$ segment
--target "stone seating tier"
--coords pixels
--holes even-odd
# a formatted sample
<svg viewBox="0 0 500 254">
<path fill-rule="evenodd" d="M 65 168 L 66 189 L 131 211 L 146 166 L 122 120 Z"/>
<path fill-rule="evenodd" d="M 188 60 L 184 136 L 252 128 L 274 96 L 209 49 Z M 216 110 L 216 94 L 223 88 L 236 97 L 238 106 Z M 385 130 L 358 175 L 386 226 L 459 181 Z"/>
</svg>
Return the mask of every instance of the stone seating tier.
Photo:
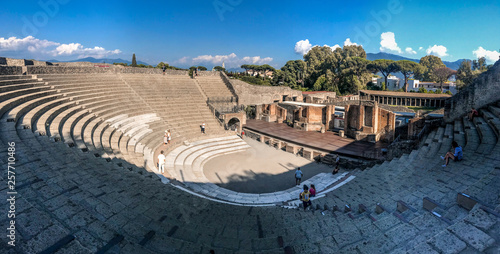
<svg viewBox="0 0 500 254">
<path fill-rule="evenodd" d="M 495 128 L 499 115 L 494 113 L 496 105 L 480 110 L 482 116 L 473 122 L 461 118 L 428 134 L 421 148 L 401 157 L 362 171 L 356 170 L 350 172 L 350 181 L 339 187 L 325 187 L 325 193 L 319 192 L 311 210 L 286 209 L 274 206 L 252 207 L 234 204 L 240 199 L 250 197 L 228 192 L 213 197 L 214 185 L 206 184 L 206 189 L 213 196 L 196 193 L 197 185 L 165 185 L 150 173 L 128 162 L 123 154 L 112 151 L 116 156 L 108 161 L 61 142 L 53 142 L 46 136 L 35 135 L 36 124 L 50 110 L 68 102 L 66 98 L 56 97 L 50 101 L 36 101 L 39 97 L 13 104 L 3 104 L 0 125 L 0 146 L 6 155 L 9 142 L 16 142 L 16 224 L 18 245 L 12 253 L 38 253 L 44 251 L 67 253 L 94 253 L 107 251 L 129 253 L 206 253 L 213 249 L 216 253 L 478 253 L 494 253 L 498 251 L 500 220 L 494 212 L 500 212 L 497 191 L 500 187 L 499 160 L 500 148 Z M 100 109 L 98 113 L 103 119 L 77 111 L 66 117 L 60 116 L 62 129 L 82 127 L 81 134 L 100 135 L 96 129 L 107 120 L 117 116 Z M 451 163 L 447 168 L 442 168 L 439 153 L 449 149 L 449 143 L 455 140 L 464 147 L 464 161 Z M 185 157 L 191 168 L 199 167 L 213 155 L 211 149 L 200 147 Z M 480 200 L 478 204 L 466 209 L 456 200 L 459 191 Z M 161 139 L 148 134 L 151 144 L 158 144 Z M 109 132 L 110 147 L 117 130 Z M 7 178 L 0 178 L 1 186 L 7 186 Z M 8 157 L 2 156 L 0 160 L 6 166 Z M 0 212 L 6 214 L 8 207 L 2 205 Z M 229 148 L 220 147 L 219 151 L 231 152 Z M 7 199 L 6 192 L 1 192 L 0 198 Z M 8 99 L 28 94 L 18 93 Z M 61 108 L 58 114 L 70 113 Z M 51 115 L 49 123 L 59 115 Z M 6 120 L 16 114 L 15 121 Z M 89 149 L 94 145 L 85 140 Z M 315 182 L 327 178 L 321 175 Z M 293 201 L 283 207 L 292 207 Z M 151 145 L 145 150 L 156 148 Z M 90 126 L 95 121 L 97 127 Z"/>
</svg>

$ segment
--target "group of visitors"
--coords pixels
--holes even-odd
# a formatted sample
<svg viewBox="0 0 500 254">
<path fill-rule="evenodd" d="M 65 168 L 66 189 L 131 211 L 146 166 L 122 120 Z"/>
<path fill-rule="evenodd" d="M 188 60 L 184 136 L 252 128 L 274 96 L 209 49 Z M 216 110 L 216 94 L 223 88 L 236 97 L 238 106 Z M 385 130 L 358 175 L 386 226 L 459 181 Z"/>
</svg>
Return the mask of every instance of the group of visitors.
<svg viewBox="0 0 500 254">
<path fill-rule="evenodd" d="M 310 188 L 306 185 L 304 183 L 303 188 L 303 192 L 300 193 L 299 199 L 303 202 L 304 209 L 305 211 L 307 207 L 311 205 L 311 201 L 310 199 L 311 197 L 315 197 L 316 193 L 316 189 L 314 183 L 313 185 L 312 183 Z M 303 173 L 300 168 L 299 166 L 295 172 L 296 185 L 300 185 L 303 174 Z"/>
</svg>

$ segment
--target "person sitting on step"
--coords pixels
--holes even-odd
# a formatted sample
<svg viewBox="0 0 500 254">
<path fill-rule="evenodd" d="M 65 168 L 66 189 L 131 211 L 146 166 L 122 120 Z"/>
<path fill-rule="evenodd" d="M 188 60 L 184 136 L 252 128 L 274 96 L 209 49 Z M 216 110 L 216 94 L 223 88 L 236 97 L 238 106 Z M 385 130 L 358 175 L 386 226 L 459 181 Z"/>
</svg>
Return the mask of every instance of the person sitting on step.
<svg viewBox="0 0 500 254">
<path fill-rule="evenodd" d="M 442 167 L 446 167 L 448 165 L 450 157 L 453 161 L 461 161 L 463 158 L 463 151 L 461 145 L 460 147 L 456 141 L 454 141 L 452 142 L 452 146 L 454 149 L 454 153 L 448 152 L 447 153 L 444 157 L 442 155 L 441 158 L 442 159 L 446 161 L 444 165 L 442 165 Z"/>
<path fill-rule="evenodd" d="M 478 111 L 474 108 L 472 108 L 470 112 L 468 114 L 468 119 L 469 121 L 473 121 L 473 118 L 479 116 L 479 115 Z"/>
</svg>

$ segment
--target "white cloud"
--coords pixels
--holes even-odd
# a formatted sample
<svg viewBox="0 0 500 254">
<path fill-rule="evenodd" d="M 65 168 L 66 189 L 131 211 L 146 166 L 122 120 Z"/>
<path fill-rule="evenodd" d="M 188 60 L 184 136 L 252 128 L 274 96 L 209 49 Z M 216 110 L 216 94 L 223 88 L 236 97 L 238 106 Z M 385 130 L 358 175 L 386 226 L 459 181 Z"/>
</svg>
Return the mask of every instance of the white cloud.
<svg viewBox="0 0 500 254">
<path fill-rule="evenodd" d="M 218 55 L 214 56 L 210 55 L 203 55 L 193 58 L 193 61 L 196 62 L 210 62 L 214 64 L 222 64 L 223 61 L 228 61 L 234 59 L 238 58 L 237 57 L 235 53 L 232 53 L 228 55 Z"/>
<path fill-rule="evenodd" d="M 419 51 L 423 51 L 425 49 L 423 47 L 419 47 Z"/>
<path fill-rule="evenodd" d="M 352 46 L 350 45 L 358 46 L 358 44 L 353 42 L 351 42 L 350 38 L 347 38 L 344 42 L 344 46 Z"/>
<path fill-rule="evenodd" d="M 62 44 L 56 48 L 53 52 L 54 56 L 61 56 L 78 55 L 79 58 L 89 57 L 100 58 L 106 57 L 110 55 L 119 54 L 122 52 L 118 49 L 114 50 L 106 50 L 105 48 L 97 46 L 93 48 L 84 48 L 84 46 L 79 43 L 71 43 L 69 44 Z"/>
<path fill-rule="evenodd" d="M 479 48 L 473 51 L 473 53 L 477 58 L 484 57 L 485 57 L 488 62 L 493 62 L 493 63 L 499 60 L 500 54 L 500 52 L 496 51 L 491 51 L 487 50 L 480 46 Z"/>
<path fill-rule="evenodd" d="M 308 39 L 304 40 L 302 40 L 297 42 L 295 46 L 295 52 L 298 54 L 304 55 L 308 53 L 312 48 L 312 44 L 310 43 Z"/>
<path fill-rule="evenodd" d="M 274 59 L 270 57 L 261 58 L 260 56 L 256 56 L 252 57 L 247 56 L 247 57 L 242 58 L 242 61 L 246 63 L 247 62 L 249 62 L 253 64 L 260 64 L 258 65 L 266 64 L 272 61 Z"/>
<path fill-rule="evenodd" d="M 184 57 L 183 57 L 176 62 L 178 62 L 183 64 L 187 63 L 187 62 L 189 59 L 190 58 L 186 56 Z"/>
<path fill-rule="evenodd" d="M 308 39 L 303 40 L 299 41 L 295 44 L 295 51 L 297 54 L 304 55 L 308 53 L 311 49 L 320 45 L 315 45 L 313 46 Z M 350 41 L 350 38 L 347 38 L 344 43 L 344 46 L 357 45 L 355 46 L 359 45 Z M 325 47 L 330 47 L 332 50 L 333 51 L 338 48 L 342 48 L 339 44 L 333 45 L 335 46 L 330 46 L 326 44 L 322 46 Z"/>
<path fill-rule="evenodd" d="M 22 39 L 14 37 L 7 38 L 0 37 L 0 51 L 7 51 L 19 53 L 21 57 L 27 58 L 35 54 L 39 56 L 78 56 L 79 58 L 86 57 L 93 57 L 100 58 L 115 54 L 119 54 L 122 52 L 118 49 L 112 50 L 107 50 L 101 47 L 86 48 L 79 43 L 75 43 L 63 44 L 51 41 L 38 39 L 32 36 L 28 36 Z"/>
<path fill-rule="evenodd" d="M 380 51 L 385 52 L 393 52 L 402 53 L 401 49 L 397 46 L 397 44 L 395 40 L 395 36 L 393 32 L 385 32 L 381 34 Z"/>
<path fill-rule="evenodd" d="M 333 46 L 330 46 L 326 44 L 325 43 L 324 47 L 330 47 L 333 51 L 338 48 L 342 48 L 337 44 Z"/>
<path fill-rule="evenodd" d="M 273 58 L 269 57 L 253 56 L 247 56 L 240 58 L 234 53 L 227 55 L 203 55 L 195 57 L 191 59 L 188 57 L 184 57 L 176 61 L 181 64 L 185 64 L 187 63 L 197 65 L 203 63 L 210 63 L 216 65 L 221 65 L 223 61 L 227 68 L 233 68 L 238 67 L 244 64 L 259 64 L 257 65 L 267 64 L 273 61 Z"/>
<path fill-rule="evenodd" d="M 411 54 L 417 54 L 417 52 L 410 47 L 408 47 L 405 49 L 406 53 Z"/>
<path fill-rule="evenodd" d="M 0 51 L 27 51 L 32 52 L 41 51 L 46 48 L 55 46 L 60 45 L 60 43 L 44 40 L 37 39 L 32 36 L 28 36 L 22 39 L 16 37 L 12 37 L 8 38 L 0 37 Z"/>
<path fill-rule="evenodd" d="M 447 48 L 445 46 L 439 45 L 435 45 L 433 46 L 429 46 L 429 47 L 426 51 L 427 55 L 434 55 L 440 57 L 448 56 L 447 52 Z"/>
</svg>

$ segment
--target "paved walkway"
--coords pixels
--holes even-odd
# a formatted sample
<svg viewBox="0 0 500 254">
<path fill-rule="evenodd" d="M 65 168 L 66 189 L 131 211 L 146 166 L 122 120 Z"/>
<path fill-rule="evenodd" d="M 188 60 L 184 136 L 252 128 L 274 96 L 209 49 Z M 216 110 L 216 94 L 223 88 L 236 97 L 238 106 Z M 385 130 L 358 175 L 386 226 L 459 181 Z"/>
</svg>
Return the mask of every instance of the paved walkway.
<svg viewBox="0 0 500 254">
<path fill-rule="evenodd" d="M 210 181 L 224 188 L 238 192 L 253 193 L 267 193 L 277 191 L 281 191 L 295 186 L 295 179 L 294 174 L 297 167 L 300 167 L 304 174 L 304 181 L 320 173 L 331 173 L 332 169 L 326 165 L 310 161 L 302 157 L 291 154 L 274 148 L 247 137 L 243 138 L 251 148 L 245 151 L 237 153 L 225 155 L 213 158 L 204 165 L 204 174 Z"/>
<path fill-rule="evenodd" d="M 273 137 L 283 140 L 303 145 L 304 146 L 327 152 L 332 152 L 347 156 L 356 157 L 364 157 L 364 154 L 371 153 L 376 149 L 380 149 L 386 146 L 380 142 L 375 144 L 368 142 L 356 141 L 349 138 L 343 138 L 332 132 L 321 133 L 317 132 L 308 132 L 295 129 L 288 126 L 282 123 L 271 123 L 259 120 L 253 120 L 248 120 L 244 128 L 245 128 Z"/>
</svg>

